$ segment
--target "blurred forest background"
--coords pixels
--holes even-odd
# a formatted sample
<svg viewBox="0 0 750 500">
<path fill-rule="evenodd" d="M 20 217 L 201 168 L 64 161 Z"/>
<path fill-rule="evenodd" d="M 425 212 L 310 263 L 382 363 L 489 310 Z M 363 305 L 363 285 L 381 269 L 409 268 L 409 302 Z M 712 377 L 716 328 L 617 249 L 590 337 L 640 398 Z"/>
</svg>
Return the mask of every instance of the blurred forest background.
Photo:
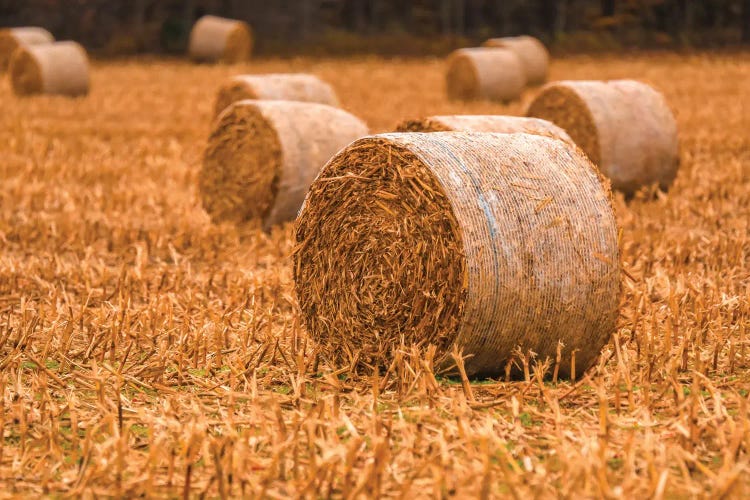
<svg viewBox="0 0 750 500">
<path fill-rule="evenodd" d="M 276 55 L 374 53 L 412 55 L 433 53 L 442 54 L 456 47 L 479 42 L 489 37 L 527 33 L 538 36 L 556 52 L 609 51 L 636 48 L 711 48 L 750 44 L 750 0 L 0 0 L 0 26 L 39 25 L 51 30 L 58 39 L 76 39 L 95 52 L 112 55 L 134 53 L 172 53 L 184 50 L 191 24 L 203 14 L 215 14 L 249 21 L 256 35 L 256 53 Z"/>
</svg>

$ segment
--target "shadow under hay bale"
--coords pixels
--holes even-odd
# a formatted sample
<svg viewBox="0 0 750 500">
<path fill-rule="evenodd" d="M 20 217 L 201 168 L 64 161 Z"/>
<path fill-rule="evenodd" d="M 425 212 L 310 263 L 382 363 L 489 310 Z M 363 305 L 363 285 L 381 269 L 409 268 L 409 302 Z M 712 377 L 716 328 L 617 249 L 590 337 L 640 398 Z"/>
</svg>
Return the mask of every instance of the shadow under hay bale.
<svg viewBox="0 0 750 500">
<path fill-rule="evenodd" d="M 10 64 L 10 73 L 12 88 L 17 95 L 50 94 L 73 96 L 79 96 L 86 95 L 89 91 L 90 82 L 89 71 L 89 63 L 86 51 L 80 44 L 72 41 L 65 41 L 46 44 L 21 46 L 13 54 Z"/>
<path fill-rule="evenodd" d="M 446 115 L 442 116 L 434 116 L 413 120 L 407 120 L 398 125 L 396 129 L 397 132 L 430 132 L 453 131 L 501 133 L 525 133 L 550 137 L 573 144 L 572 140 L 564 130 L 549 121 L 536 118 L 496 115 Z"/>
<path fill-rule="evenodd" d="M 489 39 L 482 44 L 483 47 L 488 47 L 505 48 L 514 52 L 519 58 L 524 69 L 527 83 L 531 85 L 539 85 L 547 82 L 549 63 L 549 52 L 541 41 L 536 38 L 529 36 L 518 36 L 516 37 L 506 37 Z"/>
<path fill-rule="evenodd" d="M 673 115 L 662 95 L 648 85 L 632 80 L 614 80 L 610 81 L 561 81 L 547 85 L 529 106 L 526 115 L 550 120 L 563 128 L 610 180 L 613 188 L 630 195 L 641 187 L 656 184 L 665 191 L 672 183 L 679 167 L 679 147 L 677 125 Z"/>
<path fill-rule="evenodd" d="M 483 99 L 499 101 L 511 101 L 519 98 L 526 83 L 523 67 L 517 55 L 510 50 L 498 48 L 472 48 L 455 50 L 448 58 L 447 63 L 446 84 L 447 94 L 450 99 L 462 100 Z"/>
<path fill-rule="evenodd" d="M 270 100 L 284 100 L 306 102 L 315 102 L 332 106 L 339 106 L 339 101 L 335 92 L 331 86 L 314 75 L 298 73 L 294 74 L 239 75 L 230 78 L 218 91 L 215 106 L 215 115 L 217 116 L 227 107 L 235 102 L 247 99 Z"/>
<path fill-rule="evenodd" d="M 210 136 L 199 176 L 199 187 L 204 208 L 215 222 L 228 221 L 236 224 L 259 223 L 267 230 L 272 226 L 295 218 L 309 186 L 325 163 L 338 151 L 351 142 L 369 133 L 367 126 L 356 117 L 340 109 L 322 104 L 285 101 L 244 100 L 233 104 L 220 115 Z"/>
<path fill-rule="evenodd" d="M 253 37 L 251 28 L 246 22 L 207 15 L 200 18 L 191 29 L 188 52 L 191 59 L 197 62 L 212 62 L 235 63 L 246 61 L 250 57 L 253 46 Z"/>
<path fill-rule="evenodd" d="M 7 71 L 13 52 L 20 46 L 44 44 L 50 43 L 54 41 L 54 36 L 48 31 L 42 28 L 36 27 L 17 27 L 19 28 L 0 29 L 0 72 Z"/>
<path fill-rule="evenodd" d="M 307 329 L 329 359 L 344 364 L 357 355 L 361 365 L 386 366 L 403 339 L 407 345 L 435 345 L 442 364 L 455 344 L 467 357 L 464 368 L 469 375 L 496 375 L 502 373 L 517 346 L 535 352 L 538 359 L 555 358 L 559 341 L 564 344 L 559 374 L 568 376 L 574 351 L 577 372 L 592 366 L 614 329 L 619 310 L 620 271 L 617 229 L 608 184 L 581 151 L 561 141 L 529 134 L 437 133 L 383 134 L 360 139 L 332 158 L 312 185 L 297 221 L 294 260 L 295 288 Z"/>
</svg>

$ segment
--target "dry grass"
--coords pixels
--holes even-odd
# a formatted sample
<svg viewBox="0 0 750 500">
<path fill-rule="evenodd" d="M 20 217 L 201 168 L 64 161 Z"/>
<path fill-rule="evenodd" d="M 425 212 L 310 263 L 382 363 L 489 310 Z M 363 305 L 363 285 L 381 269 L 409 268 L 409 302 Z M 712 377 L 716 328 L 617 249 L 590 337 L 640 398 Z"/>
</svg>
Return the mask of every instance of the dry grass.
<svg viewBox="0 0 750 500">
<path fill-rule="evenodd" d="M 518 359 L 527 381 L 470 383 L 436 378 L 429 370 L 429 354 L 404 349 L 387 376 L 355 377 L 322 363 L 301 327 L 290 278 L 291 227 L 239 236 L 230 225 L 212 226 L 200 206 L 195 180 L 209 130 L 215 87 L 232 73 L 310 70 L 333 84 L 345 107 L 366 120 L 374 130 L 387 130 L 403 119 L 437 114 L 520 113 L 525 104 L 450 103 L 444 99 L 443 67 L 437 60 L 262 61 L 235 67 L 200 67 L 159 61 L 94 65 L 91 96 L 75 103 L 59 97 L 14 99 L 6 82 L 2 87 L 0 189 L 0 424 L 0 496 L 52 494 L 194 496 L 356 496 L 538 495 L 637 496 L 745 496 L 750 494 L 750 348 L 747 329 L 750 322 L 750 151 L 748 102 L 750 57 L 662 55 L 621 60 L 577 58 L 553 62 L 551 78 L 643 78 L 664 92 L 676 112 L 682 138 L 682 168 L 668 196 L 617 203 L 626 278 L 618 332 L 596 368 L 574 382 L 553 383 L 536 360 Z"/>
</svg>

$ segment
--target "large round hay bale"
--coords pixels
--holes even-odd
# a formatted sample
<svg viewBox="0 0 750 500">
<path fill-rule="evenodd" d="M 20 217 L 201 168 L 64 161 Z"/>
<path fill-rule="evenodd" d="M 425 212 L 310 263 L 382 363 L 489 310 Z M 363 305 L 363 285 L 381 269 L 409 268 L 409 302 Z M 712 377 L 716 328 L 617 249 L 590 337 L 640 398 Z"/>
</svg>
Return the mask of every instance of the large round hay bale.
<svg viewBox="0 0 750 500">
<path fill-rule="evenodd" d="M 305 102 L 315 102 L 338 107 L 339 102 L 335 92 L 331 86 L 314 75 L 298 73 L 300 74 L 282 74 L 240 75 L 231 77 L 225 84 L 221 86 L 217 95 L 215 107 L 215 116 L 222 112 L 226 107 L 235 102 L 248 99 L 267 100 L 285 100 Z"/>
<path fill-rule="evenodd" d="M 369 133 L 366 125 L 354 116 L 340 109 L 322 104 L 286 101 L 245 100 L 231 105 L 219 116 L 209 139 L 199 177 L 199 185 L 203 206 L 215 222 L 228 221 L 237 224 L 260 223 L 267 231 L 272 225 L 295 219 L 310 184 L 323 166 L 335 153 L 354 140 Z"/>
<path fill-rule="evenodd" d="M 679 165 L 679 149 L 677 127 L 674 117 L 662 95 L 648 85 L 630 80 L 608 81 L 567 81 L 555 82 L 545 86 L 528 108 L 527 115 L 547 119 L 562 127 L 611 181 L 613 187 L 630 195 L 642 186 L 657 183 L 663 189 L 667 189 L 674 179 Z"/>
<path fill-rule="evenodd" d="M 64 41 L 46 44 L 21 46 L 14 53 L 11 59 L 9 71 L 14 92 L 19 95 L 44 94 L 55 94 L 73 96 L 87 95 L 90 86 L 89 69 L 89 63 L 86 51 L 80 44 L 72 41 Z"/>
<path fill-rule="evenodd" d="M 198 62 L 214 62 L 235 63 L 247 60 L 252 52 L 253 42 L 252 30 L 246 22 L 214 16 L 207 15 L 200 18 L 193 26 L 190 35 L 188 52 L 191 58 Z"/>
<path fill-rule="evenodd" d="M 529 36 L 517 36 L 515 37 L 506 37 L 489 39 L 482 44 L 486 47 L 496 47 L 509 49 L 515 53 L 519 58 L 523 66 L 528 84 L 536 85 L 545 83 L 547 79 L 549 63 L 549 52 L 541 41 L 536 38 Z"/>
<path fill-rule="evenodd" d="M 408 345 L 435 345 L 442 364 L 454 345 L 463 350 L 469 375 L 494 375 L 502 372 L 516 347 L 535 352 L 539 360 L 555 359 L 558 341 L 565 343 L 560 374 L 570 373 L 572 351 L 578 373 L 592 365 L 615 327 L 620 292 L 618 234 L 608 184 L 579 149 L 552 138 L 523 134 L 442 132 L 387 134 L 360 139 L 335 156 L 324 168 L 311 187 L 297 221 L 294 260 L 295 288 L 308 332 L 321 345 L 321 352 L 340 363 L 356 356 L 365 365 L 388 365 L 390 355 L 403 341 Z"/>
<path fill-rule="evenodd" d="M 449 57 L 446 78 L 448 98 L 461 100 L 482 99 L 501 101 L 510 101 L 519 98 L 526 83 L 524 72 L 519 58 L 511 50 L 496 48 L 471 48 L 455 50 Z"/>
<path fill-rule="evenodd" d="M 54 42 L 54 37 L 50 32 L 43 28 L 37 27 L 19 27 L 15 28 L 0 29 L 0 71 L 6 71 L 13 53 L 19 46 L 43 44 Z"/>
<path fill-rule="evenodd" d="M 564 130 L 549 121 L 536 118 L 498 115 L 444 115 L 404 121 L 397 126 L 396 131 L 401 132 L 430 132 L 453 131 L 500 133 L 525 133 L 546 136 L 574 144 L 572 140 Z"/>
</svg>

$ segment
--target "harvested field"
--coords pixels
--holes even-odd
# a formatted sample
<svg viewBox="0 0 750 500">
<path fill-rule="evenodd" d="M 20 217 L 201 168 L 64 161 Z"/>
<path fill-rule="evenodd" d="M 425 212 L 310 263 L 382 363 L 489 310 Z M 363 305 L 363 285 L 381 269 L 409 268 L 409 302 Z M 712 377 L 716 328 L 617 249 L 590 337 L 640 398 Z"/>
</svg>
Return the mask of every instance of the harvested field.
<svg viewBox="0 0 750 500">
<path fill-rule="evenodd" d="M 291 280 L 292 225 L 240 234 L 232 224 L 213 225 L 201 207 L 197 178 L 212 121 L 215 89 L 233 73 L 312 72 L 333 85 L 344 109 L 364 119 L 374 132 L 389 131 L 403 120 L 421 116 L 461 114 L 522 114 L 535 90 L 510 104 L 447 101 L 444 85 L 445 66 L 439 59 L 261 60 L 235 66 L 203 66 L 155 60 L 92 64 L 90 95 L 82 99 L 48 96 L 15 99 L 6 80 L 0 88 L 3 111 L 0 121 L 0 315 L 0 497 L 43 495 L 266 496 L 489 496 L 750 496 L 750 137 L 750 113 L 742 106 L 750 97 L 750 54 L 680 56 L 663 54 L 613 58 L 576 57 L 552 61 L 549 80 L 639 78 L 662 91 L 675 113 L 680 133 L 681 167 L 668 195 L 639 192 L 629 203 L 615 194 L 624 273 L 618 330 L 594 368 L 574 381 L 553 380 L 552 365 L 518 352 L 521 381 L 487 380 L 473 383 L 432 373 L 433 352 L 403 348 L 388 371 L 371 377 L 326 364 L 304 331 Z"/>
</svg>

